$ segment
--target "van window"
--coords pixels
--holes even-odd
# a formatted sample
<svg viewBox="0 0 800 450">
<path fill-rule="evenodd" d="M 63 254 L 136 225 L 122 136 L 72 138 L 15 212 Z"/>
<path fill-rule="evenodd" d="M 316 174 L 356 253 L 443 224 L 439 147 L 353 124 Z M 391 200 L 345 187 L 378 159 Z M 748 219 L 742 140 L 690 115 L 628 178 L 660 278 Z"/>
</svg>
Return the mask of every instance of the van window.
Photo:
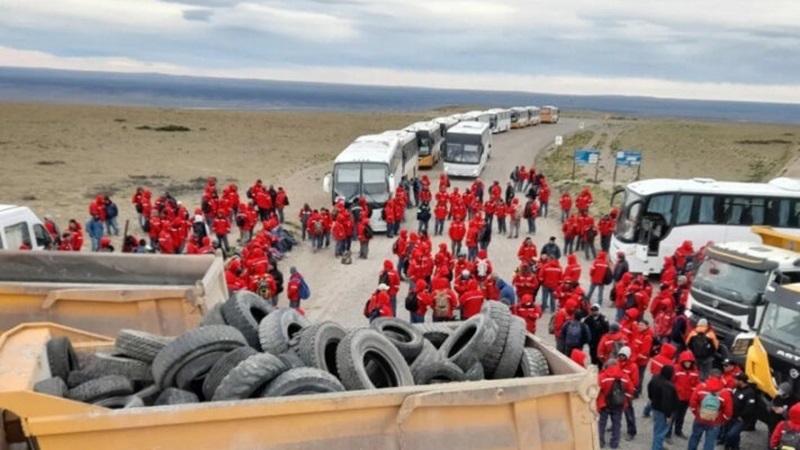
<svg viewBox="0 0 800 450">
<path fill-rule="evenodd" d="M 16 224 L 8 226 L 4 230 L 4 232 L 6 237 L 8 249 L 13 250 L 17 250 L 25 243 L 30 245 L 31 241 L 30 232 L 26 222 L 21 222 Z"/>
<path fill-rule="evenodd" d="M 42 224 L 36 224 L 33 226 L 34 230 L 34 234 L 36 241 L 37 247 L 48 247 L 51 243 L 51 239 L 49 234 L 46 230 Z"/>
</svg>

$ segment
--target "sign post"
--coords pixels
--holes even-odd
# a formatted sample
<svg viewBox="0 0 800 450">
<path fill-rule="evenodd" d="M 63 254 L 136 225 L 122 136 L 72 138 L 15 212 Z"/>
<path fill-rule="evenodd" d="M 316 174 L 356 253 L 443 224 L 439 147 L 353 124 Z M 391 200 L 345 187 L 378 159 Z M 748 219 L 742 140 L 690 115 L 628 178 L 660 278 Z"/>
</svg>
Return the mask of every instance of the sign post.
<svg viewBox="0 0 800 450">
<path fill-rule="evenodd" d="M 642 151 L 627 150 L 622 151 L 618 151 L 616 155 L 614 172 L 612 185 L 616 185 L 617 169 L 619 165 L 631 167 L 633 166 L 637 167 L 637 171 L 636 180 L 639 180 L 642 160 Z"/>
<path fill-rule="evenodd" d="M 598 177 L 599 161 L 600 151 L 596 149 L 575 149 L 574 154 L 573 161 L 572 180 L 574 180 L 576 165 L 595 164 L 595 182 L 597 182 Z"/>
</svg>

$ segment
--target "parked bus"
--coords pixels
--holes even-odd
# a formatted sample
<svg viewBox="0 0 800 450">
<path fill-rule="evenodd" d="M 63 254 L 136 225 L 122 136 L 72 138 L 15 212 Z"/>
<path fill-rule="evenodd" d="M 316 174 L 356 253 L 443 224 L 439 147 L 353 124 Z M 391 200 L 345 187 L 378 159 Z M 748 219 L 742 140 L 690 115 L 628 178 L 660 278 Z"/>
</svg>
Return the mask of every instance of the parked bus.
<svg viewBox="0 0 800 450">
<path fill-rule="evenodd" d="M 479 121 L 486 121 L 486 115 L 488 115 L 488 123 L 489 123 L 493 134 L 509 131 L 511 127 L 511 111 L 507 109 L 494 108 L 487 111 L 480 117 Z"/>
<path fill-rule="evenodd" d="M 440 124 L 434 121 L 418 122 L 405 128 L 405 131 L 411 132 L 416 135 L 417 143 L 419 150 L 419 168 L 432 168 L 441 158 L 441 151 L 444 144 L 444 139 L 442 129 Z"/>
<path fill-rule="evenodd" d="M 381 211 L 403 177 L 412 178 L 416 176 L 418 167 L 418 149 L 414 133 L 396 132 L 393 136 L 388 134 L 363 136 L 358 138 L 337 156 L 334 162 L 333 172 L 325 175 L 323 182 L 323 190 L 331 194 L 332 203 L 341 196 L 346 202 L 350 202 L 363 195 L 372 211 L 371 225 L 375 231 L 386 231 L 386 224 L 381 218 Z"/>
<path fill-rule="evenodd" d="M 511 109 L 511 128 L 514 129 L 522 128 L 526 127 L 530 125 L 530 121 L 529 110 L 524 107 L 515 107 Z"/>
<path fill-rule="evenodd" d="M 527 108 L 529 115 L 529 123 L 531 126 L 540 124 L 541 120 L 540 115 L 540 108 L 536 106 L 529 106 L 525 108 Z"/>
<path fill-rule="evenodd" d="M 458 177 L 470 177 L 474 178 L 480 176 L 490 155 L 492 143 L 491 129 L 487 123 L 470 121 L 460 123 L 449 130 L 447 137 L 444 170 L 446 174 Z"/>
<path fill-rule="evenodd" d="M 559 118 L 559 109 L 554 106 L 543 106 L 540 110 L 540 123 L 547 123 L 554 124 L 558 122 Z"/>
<path fill-rule="evenodd" d="M 634 182 L 614 194 L 625 193 L 616 227 L 611 242 L 612 254 L 620 251 L 626 253 L 631 271 L 643 273 L 660 273 L 664 257 L 671 255 L 685 241 L 691 241 L 697 246 L 711 242 L 720 243 L 738 241 L 760 242 L 760 237 L 750 230 L 751 225 L 768 225 L 780 232 L 796 235 L 800 233 L 800 181 L 780 177 L 767 183 L 719 182 L 712 179 L 695 178 L 690 180 L 670 179 L 654 179 Z"/>
<path fill-rule="evenodd" d="M 434 122 L 438 123 L 441 129 L 441 133 L 444 139 L 441 146 L 441 158 L 445 159 L 447 147 L 446 146 L 447 134 L 449 130 L 460 122 L 461 115 L 458 114 L 445 117 L 441 117 L 433 119 Z"/>
</svg>

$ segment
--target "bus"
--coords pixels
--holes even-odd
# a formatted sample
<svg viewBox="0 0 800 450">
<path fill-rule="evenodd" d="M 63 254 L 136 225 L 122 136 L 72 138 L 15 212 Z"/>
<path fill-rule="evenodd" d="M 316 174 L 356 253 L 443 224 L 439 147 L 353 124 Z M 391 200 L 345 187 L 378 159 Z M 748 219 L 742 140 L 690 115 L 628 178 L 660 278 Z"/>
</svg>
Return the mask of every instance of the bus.
<svg viewBox="0 0 800 450">
<path fill-rule="evenodd" d="M 488 120 L 493 134 L 509 131 L 511 127 L 511 111 L 507 109 L 495 108 L 496 109 L 491 109 L 485 112 L 485 114 L 480 116 L 479 121 L 483 122 Z M 488 118 L 485 116 L 488 115 Z"/>
<path fill-rule="evenodd" d="M 529 110 L 524 107 L 515 107 L 511 109 L 511 128 L 514 129 L 522 128 L 526 127 L 530 125 L 530 121 Z"/>
<path fill-rule="evenodd" d="M 381 211 L 403 177 L 412 178 L 416 176 L 418 167 L 418 149 L 414 133 L 392 132 L 396 134 L 368 135 L 359 137 L 335 158 L 333 172 L 326 174 L 323 180 L 323 190 L 331 195 L 332 203 L 341 197 L 346 203 L 351 202 L 363 195 L 372 211 L 370 223 L 374 231 L 386 231 L 386 224 L 381 218 Z M 402 140 L 397 137 L 403 136 Z"/>
<path fill-rule="evenodd" d="M 559 119 L 559 109 L 554 106 L 542 106 L 540 110 L 540 123 L 544 123 L 553 124 L 557 123 Z"/>
<path fill-rule="evenodd" d="M 490 155 L 492 144 L 491 130 L 488 124 L 483 122 L 468 121 L 460 123 L 450 129 L 447 136 L 444 169 L 445 173 L 451 176 L 476 178 L 481 174 Z"/>
<path fill-rule="evenodd" d="M 419 148 L 419 168 L 432 168 L 441 158 L 441 151 L 444 144 L 444 138 L 441 125 L 434 121 L 418 122 L 405 128 L 405 131 L 411 132 L 415 134 L 417 139 L 417 144 Z"/>
<path fill-rule="evenodd" d="M 540 108 L 536 106 L 529 106 L 525 108 L 527 108 L 529 115 L 529 125 L 533 126 L 541 123 L 540 115 Z"/>
<path fill-rule="evenodd" d="M 444 139 L 442 143 L 441 150 L 441 156 L 443 159 L 446 155 L 446 146 L 447 134 L 449 130 L 460 122 L 460 114 L 456 114 L 451 116 L 439 117 L 432 120 L 437 123 L 438 123 L 441 129 L 441 133 Z"/>
<path fill-rule="evenodd" d="M 614 194 L 624 193 L 619 217 L 611 241 L 611 255 L 622 251 L 626 256 L 632 272 L 650 274 L 661 273 L 664 257 L 672 255 L 684 241 L 692 241 L 696 247 L 710 242 L 721 243 L 737 241 L 760 242 L 760 237 L 749 229 L 753 225 L 765 225 L 773 227 L 776 231 L 796 235 L 800 234 L 800 181 L 786 178 L 777 178 L 766 183 L 724 182 L 703 178 L 687 179 L 653 179 L 634 182 Z"/>
</svg>

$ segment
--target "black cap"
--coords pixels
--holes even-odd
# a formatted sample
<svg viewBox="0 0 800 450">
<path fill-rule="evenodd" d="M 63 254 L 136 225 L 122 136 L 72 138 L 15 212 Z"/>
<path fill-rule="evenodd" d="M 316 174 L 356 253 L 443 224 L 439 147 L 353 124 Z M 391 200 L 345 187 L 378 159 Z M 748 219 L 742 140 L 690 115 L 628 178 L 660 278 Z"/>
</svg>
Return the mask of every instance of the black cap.
<svg viewBox="0 0 800 450">
<path fill-rule="evenodd" d="M 548 239 L 551 241 L 556 241 L 556 237 L 552 236 Z"/>
<path fill-rule="evenodd" d="M 736 380 L 741 381 L 748 382 L 749 380 L 749 379 L 746 373 L 743 372 L 739 372 L 735 377 Z"/>
<path fill-rule="evenodd" d="M 730 365 L 734 365 L 734 363 L 729 359 L 727 358 L 723 360 L 722 365 L 725 366 Z"/>
</svg>

